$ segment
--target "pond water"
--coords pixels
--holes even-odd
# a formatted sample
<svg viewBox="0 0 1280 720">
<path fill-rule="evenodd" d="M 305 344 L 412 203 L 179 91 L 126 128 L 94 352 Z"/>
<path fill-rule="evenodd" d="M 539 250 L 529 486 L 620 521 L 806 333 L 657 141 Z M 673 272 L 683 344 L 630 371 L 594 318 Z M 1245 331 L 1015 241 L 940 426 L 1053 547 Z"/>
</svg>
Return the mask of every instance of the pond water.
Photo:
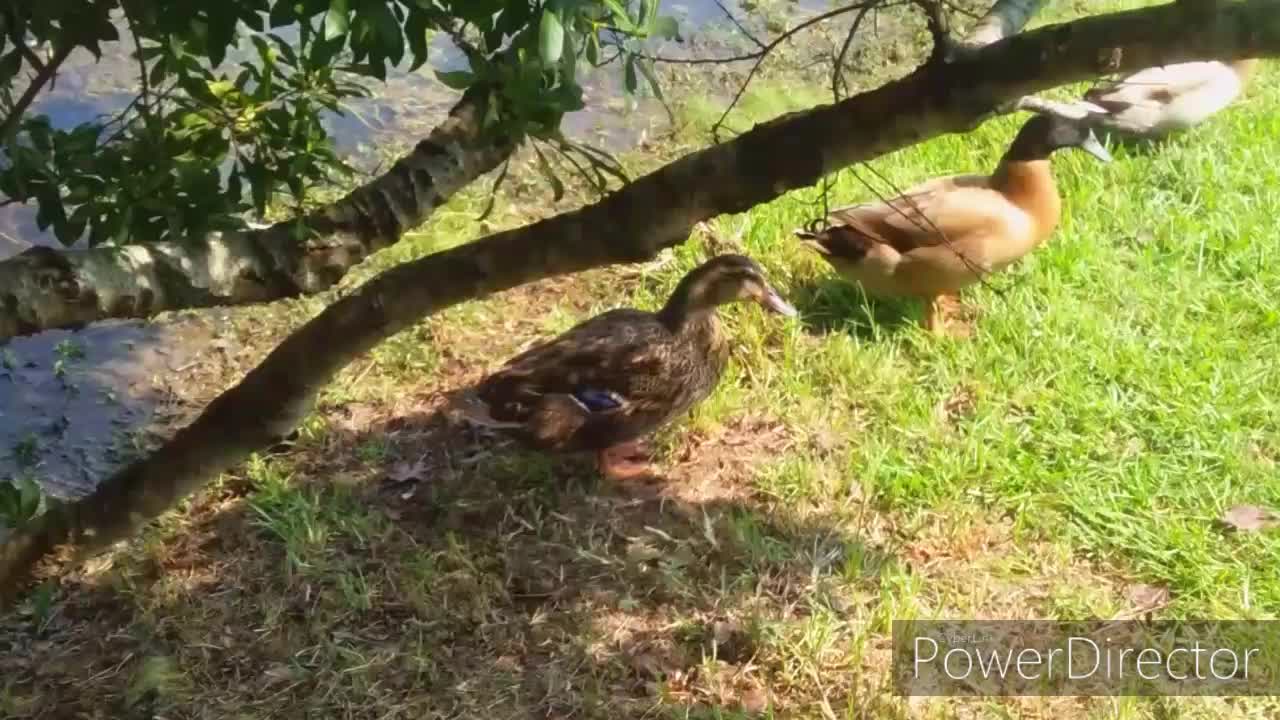
<svg viewBox="0 0 1280 720">
<path fill-rule="evenodd" d="M 150 323 L 121 321 L 99 324 L 77 332 L 54 331 L 0 345 L 0 482 L 26 467 L 52 495 L 65 497 L 81 496 L 117 465 L 121 431 L 146 427 L 166 405 L 163 376 L 182 372 L 216 335 L 216 320 L 210 317 Z M 327 117 L 327 126 L 339 149 L 358 167 L 370 169 L 386 159 L 373 149 L 411 146 L 414 139 L 427 133 L 459 96 L 436 80 L 433 71 L 463 68 L 466 62 L 442 35 L 432 44 L 432 59 L 415 73 L 392 70 L 385 86 L 371 86 L 376 96 L 352 102 L 349 113 Z M 131 100 L 135 66 L 124 47 L 116 43 L 98 63 L 86 52 L 70 58 L 52 90 L 44 94 L 33 110 L 48 115 L 56 127 L 68 127 L 119 111 Z M 588 109 L 567 116 L 563 125 L 566 135 L 620 152 L 634 146 L 652 128 L 666 122 L 661 106 L 651 100 L 628 112 L 621 100 L 621 78 L 617 67 L 590 71 L 584 79 Z M 745 40 L 733 35 L 716 0 L 665 1 L 662 12 L 678 17 L 687 42 L 683 46 L 670 43 L 654 48 L 670 56 L 723 56 L 745 47 Z M 0 260 L 34 244 L 57 245 L 51 233 L 38 230 L 34 208 L 13 204 L 0 209 Z M 828 9 L 830 0 L 784 0 L 789 12 L 798 16 Z M 725 0 L 724 6 L 741 18 L 746 17 L 738 0 Z M 33 471 L 29 466 L 35 448 L 38 462 Z"/>
</svg>

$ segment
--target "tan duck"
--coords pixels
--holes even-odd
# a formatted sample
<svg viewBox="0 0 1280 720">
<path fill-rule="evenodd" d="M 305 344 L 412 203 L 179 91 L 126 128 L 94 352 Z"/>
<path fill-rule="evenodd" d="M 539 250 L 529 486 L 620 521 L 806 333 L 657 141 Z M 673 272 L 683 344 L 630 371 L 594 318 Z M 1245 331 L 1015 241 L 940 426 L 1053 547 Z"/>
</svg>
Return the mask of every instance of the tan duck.
<svg viewBox="0 0 1280 720">
<path fill-rule="evenodd" d="M 523 352 L 464 394 L 454 410 L 477 424 L 502 430 L 535 448 L 556 452 L 595 451 L 602 474 L 619 480 L 647 473 L 648 464 L 638 440 L 691 409 L 714 390 L 727 364 L 729 348 L 721 332 L 716 310 L 722 304 L 752 299 L 767 310 L 791 317 L 797 313 L 769 284 L 757 263 L 742 255 L 726 254 L 713 258 L 685 275 L 661 310 L 614 309 L 580 323 L 559 336 Z"/>
<path fill-rule="evenodd" d="M 965 175 L 936 178 L 906 190 L 902 195 L 880 202 L 848 206 L 830 212 L 823 229 L 820 222 L 795 232 L 841 274 L 875 296 L 914 296 L 926 301 L 925 328 L 938 333 L 944 330 L 939 320 L 942 298 L 955 302 L 957 293 L 987 273 L 999 271 L 1031 251 L 1049 237 L 1060 219 L 1061 203 L 1048 158 L 1059 148 L 1078 147 L 1106 162 L 1111 158 L 1088 127 L 1063 117 L 1037 114 L 1024 124 L 991 175 Z"/>
<path fill-rule="evenodd" d="M 1182 63 L 1144 69 L 1116 81 L 1096 86 L 1085 93 L 1084 99 L 1106 110 L 1108 114 L 1094 118 L 1095 126 L 1124 136 L 1146 139 L 1158 139 L 1199 124 L 1226 107 L 1240 95 L 1257 66 L 1257 58 L 1230 62 L 1211 61 Z"/>
</svg>

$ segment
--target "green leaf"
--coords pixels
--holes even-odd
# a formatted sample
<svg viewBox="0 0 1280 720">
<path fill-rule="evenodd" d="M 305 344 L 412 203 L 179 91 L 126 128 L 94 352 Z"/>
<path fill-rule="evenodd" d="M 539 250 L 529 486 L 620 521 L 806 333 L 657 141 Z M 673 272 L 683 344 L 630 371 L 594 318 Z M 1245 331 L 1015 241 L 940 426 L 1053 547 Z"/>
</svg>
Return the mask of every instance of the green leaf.
<svg viewBox="0 0 1280 720">
<path fill-rule="evenodd" d="M 270 27 L 275 28 L 287 26 L 294 24 L 298 18 L 294 10 L 295 3 L 288 0 L 276 0 L 272 4 L 269 14 L 269 23 Z"/>
<path fill-rule="evenodd" d="M 465 90 L 474 83 L 475 77 L 470 71 L 454 71 L 448 72 L 436 71 L 436 76 L 442 83 L 451 88 L 459 90 Z"/>
<path fill-rule="evenodd" d="M 50 152 L 52 148 L 51 133 L 51 129 L 48 117 L 43 115 L 39 115 L 29 120 L 25 124 L 25 129 L 32 144 L 35 149 L 45 153 Z"/>
<path fill-rule="evenodd" d="M 208 89 L 214 98 L 220 99 L 228 93 L 236 89 L 233 82 L 224 80 L 219 81 L 211 82 L 207 84 Z"/>
<path fill-rule="evenodd" d="M 637 56 L 633 54 L 629 54 L 625 62 L 624 81 L 624 87 L 627 94 L 634 95 L 638 86 L 638 80 L 635 67 Z"/>
<path fill-rule="evenodd" d="M 412 58 L 412 62 L 408 70 L 411 74 L 424 64 L 428 60 L 429 26 L 427 13 L 413 6 L 409 11 L 408 17 L 404 26 L 404 31 Z"/>
<path fill-rule="evenodd" d="M 605 6 L 610 10 L 613 15 L 613 24 L 625 33 L 630 33 L 635 31 L 635 25 L 623 5 L 616 0 L 602 0 Z"/>
<path fill-rule="evenodd" d="M 651 29 L 651 33 L 668 40 L 675 40 L 679 42 L 684 42 L 679 32 L 679 25 L 677 20 L 670 16 L 661 16 L 656 18 Z"/>
<path fill-rule="evenodd" d="M 148 74 L 148 80 L 153 87 L 159 85 L 168 72 L 168 63 L 166 57 L 161 57 L 151 68 Z"/>
<path fill-rule="evenodd" d="M 87 203 L 78 207 L 67 221 L 67 233 L 69 237 L 75 238 L 79 239 L 83 234 L 92 216 L 96 212 L 96 208 L 91 204 Z"/>
<path fill-rule="evenodd" d="M 309 64 L 317 68 L 329 65 L 332 60 L 341 52 L 343 45 L 343 36 L 337 38 L 326 40 L 320 40 L 313 43 L 309 55 Z"/>
<path fill-rule="evenodd" d="M 12 84 L 13 80 L 17 75 L 21 67 L 22 61 L 21 50 L 15 49 L 0 58 L 0 81 L 7 85 Z"/>
<path fill-rule="evenodd" d="M 331 0 L 324 21 L 324 39 L 328 41 L 344 36 L 348 32 L 349 24 L 349 9 L 347 0 Z"/>
<path fill-rule="evenodd" d="M 274 64 L 278 54 L 276 50 L 268 44 L 267 40 L 260 36 L 254 34 L 251 39 L 264 65 Z"/>
<path fill-rule="evenodd" d="M 539 29 L 539 53 L 544 65 L 548 67 L 553 66 L 560 60 L 564 47 L 564 39 L 565 33 L 563 24 L 557 12 L 547 7 L 543 12 Z"/>
<path fill-rule="evenodd" d="M 585 105 L 582 99 L 583 92 L 581 87 L 575 83 L 570 82 L 563 84 L 556 89 L 553 98 L 555 107 L 560 113 L 575 112 L 584 109 Z"/>
<path fill-rule="evenodd" d="M 291 67 L 297 67 L 298 59 L 292 45 L 275 33 L 269 33 L 267 37 L 274 43 L 283 59 L 285 64 Z"/>
<path fill-rule="evenodd" d="M 561 83 L 572 83 L 576 75 L 577 64 L 578 62 L 577 52 L 574 41 L 574 34 L 571 30 L 564 33 L 563 49 L 560 63 L 562 76 Z"/>
<path fill-rule="evenodd" d="M 501 122 L 502 117 L 501 110 L 501 95 L 495 91 L 491 91 L 488 95 L 485 114 L 482 124 L 482 128 L 487 129 L 497 128 Z"/>
<path fill-rule="evenodd" d="M 226 3 L 215 3 L 210 5 L 206 45 L 206 51 L 212 66 L 217 67 L 225 58 L 227 48 L 234 45 L 236 40 L 237 20 L 233 12 L 233 7 Z"/>
<path fill-rule="evenodd" d="M 390 7 L 385 0 L 374 0 L 364 4 L 359 11 L 361 15 L 366 16 L 372 25 L 378 45 L 378 50 L 394 64 L 398 64 L 402 60 L 404 51 L 404 39 L 400 25 Z"/>
<path fill-rule="evenodd" d="M 228 178 L 226 194 L 237 204 L 241 202 L 243 197 L 243 187 L 241 178 L 238 167 L 234 167 Z"/>
<path fill-rule="evenodd" d="M 588 62 L 594 66 L 599 66 L 599 45 L 598 34 L 593 30 L 587 36 L 587 43 L 585 49 L 585 56 Z"/>
</svg>

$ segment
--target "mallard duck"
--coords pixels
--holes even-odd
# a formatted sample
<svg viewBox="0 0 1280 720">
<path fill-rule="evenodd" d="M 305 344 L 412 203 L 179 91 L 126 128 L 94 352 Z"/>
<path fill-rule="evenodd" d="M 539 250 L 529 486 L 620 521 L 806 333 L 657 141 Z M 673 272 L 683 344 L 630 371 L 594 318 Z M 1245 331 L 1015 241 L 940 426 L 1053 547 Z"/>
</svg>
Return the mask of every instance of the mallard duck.
<svg viewBox="0 0 1280 720">
<path fill-rule="evenodd" d="M 716 307 L 733 301 L 752 300 L 774 313 L 795 317 L 797 311 L 771 287 L 757 263 L 742 255 L 724 254 L 710 260 L 686 274 L 663 307 L 655 313 L 627 308 L 611 310 L 582 322 L 561 335 L 521 353 L 465 393 L 457 407 L 460 415 L 476 424 L 499 429 L 536 448 L 553 452 L 596 451 L 599 468 L 606 477 L 619 480 L 646 474 L 649 465 L 638 440 L 679 416 L 707 397 L 716 386 L 728 361 L 729 348 L 720 330 Z"/>
<path fill-rule="evenodd" d="M 1106 163 L 1111 158 L 1090 129 L 1077 121 L 1054 115 L 1035 115 L 1024 124 L 991 175 L 965 175 L 936 178 L 913 187 L 887 201 L 842 207 L 796 234 L 847 279 L 859 283 L 871 295 L 920 297 L 926 301 L 925 328 L 935 333 L 943 330 L 939 317 L 943 299 L 954 302 L 959 291 L 986 274 L 1003 269 L 1038 246 L 1049 236 L 1059 222 L 1061 203 L 1048 159 L 1058 148 L 1079 147 Z"/>
<path fill-rule="evenodd" d="M 1144 69 L 1116 81 L 1095 86 L 1084 94 L 1084 99 L 1109 111 L 1095 119 L 1096 126 L 1123 136 L 1147 139 L 1157 139 L 1198 124 L 1225 108 L 1239 96 L 1258 63 L 1257 58 L 1230 62 L 1211 61 L 1182 63 Z"/>
</svg>

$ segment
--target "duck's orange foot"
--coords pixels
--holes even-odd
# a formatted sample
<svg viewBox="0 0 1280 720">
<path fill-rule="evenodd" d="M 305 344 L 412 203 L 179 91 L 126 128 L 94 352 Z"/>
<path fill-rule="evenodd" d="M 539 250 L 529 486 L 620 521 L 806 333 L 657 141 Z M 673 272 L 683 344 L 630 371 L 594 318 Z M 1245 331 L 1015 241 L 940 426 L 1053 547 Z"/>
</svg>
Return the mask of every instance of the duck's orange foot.
<svg viewBox="0 0 1280 720">
<path fill-rule="evenodd" d="M 971 314 L 958 295 L 949 293 L 933 297 L 926 300 L 924 328 L 936 336 L 958 338 L 969 338 L 973 331 Z"/>
<path fill-rule="evenodd" d="M 600 471 L 606 478 L 616 481 L 626 481 L 652 478 L 655 474 L 650 453 L 638 442 L 630 442 L 608 448 L 599 452 L 597 462 Z"/>
</svg>

